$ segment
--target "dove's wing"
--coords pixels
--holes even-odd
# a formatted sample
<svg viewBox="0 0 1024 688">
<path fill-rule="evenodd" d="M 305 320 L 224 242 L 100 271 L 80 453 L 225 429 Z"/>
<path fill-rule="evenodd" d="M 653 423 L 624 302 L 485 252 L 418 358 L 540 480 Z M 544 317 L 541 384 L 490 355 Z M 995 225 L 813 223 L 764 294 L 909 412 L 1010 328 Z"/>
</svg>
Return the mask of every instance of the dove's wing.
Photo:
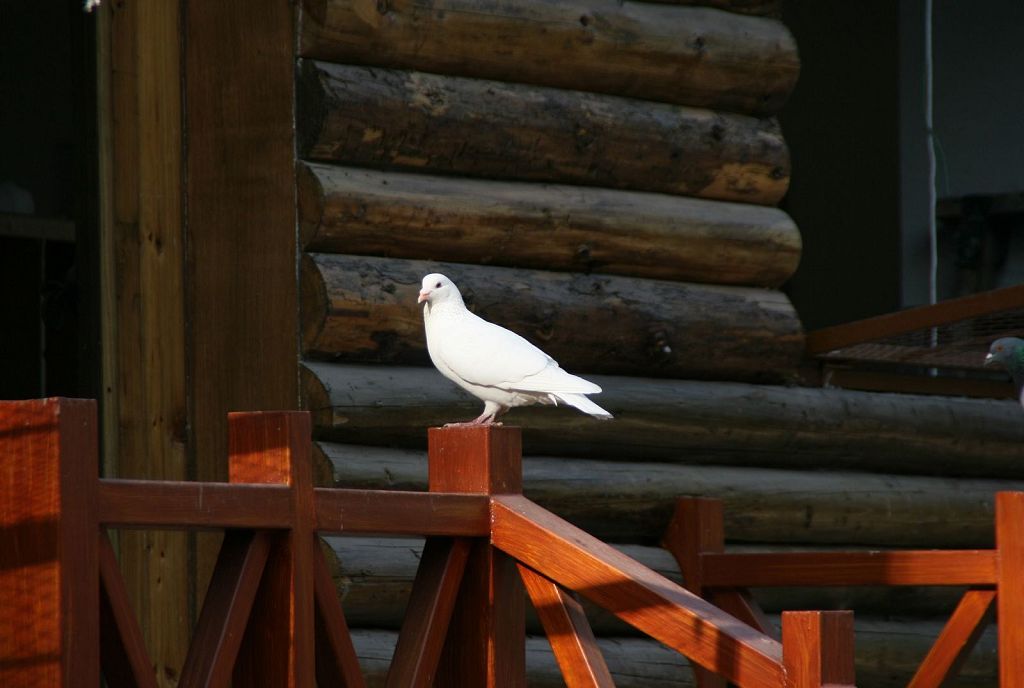
<svg viewBox="0 0 1024 688">
<path fill-rule="evenodd" d="M 438 343 L 438 353 L 448 367 L 462 379 L 473 384 L 510 389 L 519 389 L 515 384 L 540 374 L 551 365 L 558 371 L 557 365 L 547 354 L 517 334 L 480 318 L 466 310 L 464 316 L 445 325 L 442 339 Z"/>
</svg>

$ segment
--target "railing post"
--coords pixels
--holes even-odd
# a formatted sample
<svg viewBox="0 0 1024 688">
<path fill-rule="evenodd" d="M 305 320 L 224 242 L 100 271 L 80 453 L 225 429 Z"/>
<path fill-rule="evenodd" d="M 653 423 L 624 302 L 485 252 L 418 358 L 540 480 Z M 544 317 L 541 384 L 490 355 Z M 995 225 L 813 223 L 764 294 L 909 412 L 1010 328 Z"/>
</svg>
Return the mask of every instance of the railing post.
<svg viewBox="0 0 1024 688">
<path fill-rule="evenodd" d="M 234 483 L 265 483 L 288 484 L 292 489 L 292 530 L 278 535 L 264 572 L 235 667 L 234 685 L 300 688 L 315 685 L 314 578 L 315 519 L 311 459 L 310 417 L 304 412 L 247 412 L 229 414 L 229 480 Z"/>
<path fill-rule="evenodd" d="M 99 633 L 99 533 L 97 515 L 98 454 L 96 408 L 94 400 L 54 399 L 0 403 L 0 634 L 0 686 L 67 686 L 98 683 L 100 674 Z"/>
<path fill-rule="evenodd" d="M 1024 684 L 1024 492 L 1001 492 L 996 494 L 996 543 L 998 554 L 997 593 L 997 620 L 999 667 L 999 685 L 1003 688 L 1021 688 Z"/>
<path fill-rule="evenodd" d="M 786 673 L 786 688 L 813 688 L 849 686 L 855 686 L 854 660 L 853 613 L 849 611 L 801 611 L 797 612 L 782 612 L 782 625 L 783 662 Z"/>
<path fill-rule="evenodd" d="M 434 685 L 506 687 L 515 688 L 525 686 L 525 594 L 514 560 L 492 547 L 489 541 L 481 539 L 475 543 L 469 556 Z M 430 491 L 494 494 L 518 494 L 522 492 L 521 437 L 519 428 L 496 426 L 463 427 L 429 429 L 429 487 Z"/>
</svg>

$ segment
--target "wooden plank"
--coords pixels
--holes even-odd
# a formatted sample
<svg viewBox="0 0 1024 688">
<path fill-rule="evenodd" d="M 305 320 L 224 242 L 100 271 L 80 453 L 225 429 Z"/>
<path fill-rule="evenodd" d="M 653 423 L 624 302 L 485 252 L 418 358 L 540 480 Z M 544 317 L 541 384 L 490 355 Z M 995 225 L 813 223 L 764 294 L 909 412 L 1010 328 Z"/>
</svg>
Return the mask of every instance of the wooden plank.
<svg viewBox="0 0 1024 688">
<path fill-rule="evenodd" d="M 651 100 L 762 114 L 777 112 L 793 87 L 800 67 L 793 38 L 779 21 L 703 9 L 638 3 L 623 5 L 613 0 L 569 0 L 557 3 L 526 0 L 508 6 L 474 0 L 444 0 L 427 7 L 408 0 L 396 0 L 376 7 L 353 0 L 306 0 L 301 6 L 299 54 L 336 62 L 368 64 L 540 84 L 562 88 L 609 93 Z"/>
<path fill-rule="evenodd" d="M 348 626 L 338 600 L 338 595 L 332 580 L 322 549 L 318 546 L 315 550 L 314 577 L 314 590 L 316 609 L 316 674 L 318 686 L 340 686 L 344 688 L 364 688 L 366 684 L 359 665 Z"/>
<path fill-rule="evenodd" d="M 601 687 L 614 687 L 614 683 L 583 609 L 578 600 L 553 582 L 520 563 L 518 568 L 533 606 L 536 610 L 544 626 L 545 632 L 568 688 Z"/>
<path fill-rule="evenodd" d="M 231 530 L 225 535 L 217 561 L 181 675 L 180 685 L 186 688 L 229 684 L 273 542 L 273 537 L 265 532 Z"/>
<path fill-rule="evenodd" d="M 103 3 L 99 50 L 105 71 L 98 76 L 101 144 L 101 285 L 101 307 L 103 367 L 105 475 L 122 477 L 182 480 L 188 476 L 186 312 L 183 266 L 185 258 L 182 130 L 182 32 L 179 0 L 161 0 L 157 2 L 129 3 L 116 9 L 109 3 Z M 161 531 L 123 533 L 118 544 L 125 581 L 149 649 L 160 687 L 175 687 L 188 647 L 189 629 L 183 620 L 189 618 L 188 537 L 184 533 Z"/>
<path fill-rule="evenodd" d="M 334 533 L 445 536 L 486 536 L 489 532 L 489 506 L 485 496 L 449 493 L 415 493 L 384 490 L 336 490 L 325 488 L 316 488 L 317 531 Z"/>
<path fill-rule="evenodd" d="M 737 542 L 806 545 L 919 548 L 985 548 L 993 545 L 994 496 L 999 490 L 1024 488 L 1022 481 L 875 474 L 854 471 L 788 470 L 752 467 L 704 466 L 648 461 L 610 460 L 528 455 L 524 465 L 526 496 L 603 540 L 624 543 L 646 542 L 666 528 L 679 495 L 723 499 L 726 526 L 730 539 Z M 337 485 L 372 490 L 425 490 L 427 483 L 426 456 L 418 450 L 317 443 L 325 453 Z M 530 425 L 543 423 L 539 414 L 530 419 Z M 529 447 L 531 429 L 525 430 Z"/>
<path fill-rule="evenodd" d="M 854 665 L 853 613 L 848 611 L 823 612 L 819 611 L 783 612 L 782 618 L 783 653 L 786 673 L 784 685 L 788 688 L 815 688 L 848 686 L 852 688 L 855 684 Z"/>
<path fill-rule="evenodd" d="M 100 621 L 98 533 L 95 488 L 99 460 L 95 401 L 63 399 L 0 402 L 0 610 L 0 686 L 78 686 L 82 677 L 99 677 L 100 655 L 98 632 Z"/>
<path fill-rule="evenodd" d="M 527 453 L 621 460 L 662 461 L 754 467 L 851 470 L 867 472 L 1009 479 L 1024 479 L 1024 429 L 1018 405 L 1004 401 L 874 393 L 845 390 L 595 375 L 586 375 L 605 390 L 595 399 L 617 417 L 614 423 L 599 423 L 570 409 L 526 408 L 511 410 L 506 422 L 524 425 Z M 304 363 L 303 388 L 320 440 L 422 448 L 422 428 L 475 417 L 481 403 L 443 380 L 435 370 L 425 367 L 351 365 L 311 362 Z M 986 489 L 1017 489 L 992 483 Z M 979 546 L 949 543 L 943 546 Z"/>
<path fill-rule="evenodd" d="M 300 227 L 306 250 L 622 275 L 693 282 L 776 287 L 793 274 L 801 253 L 800 234 L 792 220 L 780 209 L 691 199 L 659 194 L 467 179 L 309 164 L 299 164 L 298 183 Z M 393 230 L 398 225 L 406 230 L 397 235 Z"/>
<path fill-rule="evenodd" d="M 498 179 L 511 179 L 640 190 L 774 206 L 786 192 L 789 180 L 789 156 L 777 120 L 567 90 L 424 73 L 305 61 L 299 77 L 297 122 L 300 157 L 351 165 L 393 168 Z"/>
<path fill-rule="evenodd" d="M 195 460 L 193 479 L 215 481 L 227 478 L 227 412 L 298 408 L 296 322 L 297 313 L 293 111 L 294 93 L 294 8 L 274 0 L 227 0 L 213 3 L 173 3 L 181 15 L 185 36 L 183 77 L 171 80 L 175 89 L 183 88 L 187 151 L 183 174 L 187 183 L 187 255 L 183 256 L 188 287 L 189 405 L 181 423 L 188 419 L 190 456 Z M 196 548 L 197 589 L 203 590 L 216 554 L 215 537 L 199 538 Z"/>
<path fill-rule="evenodd" d="M 437 685 L 464 685 L 519 688 L 525 685 L 525 594 L 513 560 L 493 547 L 487 539 L 476 539 L 471 546 L 442 651 L 435 680 Z M 517 493 L 521 491 L 521 440 L 519 428 L 498 426 L 429 428 L 429 486 L 431 491 L 453 491 L 487 495 Z"/>
<path fill-rule="evenodd" d="M 999 638 L 999 685 L 1003 688 L 1018 688 L 1024 685 L 1024 590 L 1019 583 L 1024 569 L 1024 492 L 1000 492 L 996 497 L 996 543 L 999 555 L 997 594 L 997 611 Z"/>
<path fill-rule="evenodd" d="M 975 590 L 967 591 L 960 601 L 940 635 L 923 661 L 909 684 L 909 688 L 939 688 L 946 685 L 951 685 L 949 681 L 954 680 L 987 625 L 992 614 L 996 596 L 996 590 Z"/>
<path fill-rule="evenodd" d="M 716 587 L 813 586 L 900 585 L 995 585 L 997 581 L 998 554 L 991 550 L 935 550 L 929 551 L 895 550 L 821 553 L 808 552 L 723 554 L 710 553 L 702 555 L 704 586 Z"/>
<path fill-rule="evenodd" d="M 440 271 L 454 280 L 472 311 L 531 340 L 572 372 L 753 380 L 778 380 L 797 369 L 803 344 L 799 318 L 782 292 L 742 287 L 715 286 L 577 273 L 559 273 L 499 267 L 327 254 L 307 254 L 302 266 L 303 299 L 302 310 L 303 348 L 307 355 L 341 361 L 428 364 L 420 307 L 415 298 L 424 275 Z"/>
<path fill-rule="evenodd" d="M 393 688 L 420 687 L 428 688 L 433 685 L 452 614 L 472 544 L 470 540 L 462 538 L 452 540 L 436 538 L 429 538 L 424 549 L 388 675 L 386 685 Z"/>
<path fill-rule="evenodd" d="M 492 498 L 493 543 L 497 547 L 566 588 L 575 591 L 608 609 L 638 629 L 695 661 L 702 666 L 743 686 L 778 686 L 783 682 L 782 649 L 777 642 L 755 631 L 696 596 L 521 497 L 503 495 Z"/>
<path fill-rule="evenodd" d="M 662 2 L 668 4 L 691 5 L 707 6 L 738 13 L 777 17 L 782 15 L 782 0 L 647 0 L 645 1 Z"/>
<path fill-rule="evenodd" d="M 813 377 L 802 376 L 806 380 L 818 384 L 847 389 L 880 392 L 889 392 L 1002 399 L 1016 399 L 1012 382 L 1004 381 L 964 378 L 947 376 L 937 377 L 857 370 L 834 366 L 830 363 L 825 365 L 820 374 L 815 373 Z"/>
<path fill-rule="evenodd" d="M 142 634 L 128 595 L 115 553 L 106 532 L 102 531 L 99 536 L 99 566 L 101 587 L 100 634 L 101 668 L 104 681 L 112 688 L 156 688 L 157 684 L 152 662 L 145 647 Z"/>
<path fill-rule="evenodd" d="M 231 485 L 224 483 L 210 483 L 134 480 L 101 480 L 99 486 L 99 520 L 106 526 L 123 528 L 287 528 L 291 521 L 290 505 L 291 497 L 290 491 L 287 487 L 256 485 Z"/>
<path fill-rule="evenodd" d="M 950 300 L 933 305 L 916 307 L 867 319 L 810 332 L 807 337 L 807 354 L 818 355 L 856 344 L 999 312 L 1024 308 L 1024 285 L 1017 285 Z"/>
<path fill-rule="evenodd" d="M 300 688 L 315 685 L 314 547 L 318 546 L 315 531 L 316 521 L 310 455 L 310 426 L 307 412 L 237 412 L 229 415 L 229 477 L 232 483 L 270 483 L 287 485 L 291 491 L 292 520 L 289 531 L 277 535 L 242 644 L 232 678 L 234 685 Z"/>
<path fill-rule="evenodd" d="M 714 605 L 759 631 L 776 639 L 781 639 L 778 630 L 749 591 L 745 589 L 728 589 L 724 590 L 711 590 L 707 597 Z"/>
</svg>

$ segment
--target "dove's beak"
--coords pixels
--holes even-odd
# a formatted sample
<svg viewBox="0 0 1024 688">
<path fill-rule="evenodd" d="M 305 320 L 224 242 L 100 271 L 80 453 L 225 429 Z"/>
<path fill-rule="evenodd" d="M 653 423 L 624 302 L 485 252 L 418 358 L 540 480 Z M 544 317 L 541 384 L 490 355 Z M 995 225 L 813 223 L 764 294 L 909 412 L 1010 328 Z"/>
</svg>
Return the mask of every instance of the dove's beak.
<svg viewBox="0 0 1024 688">
<path fill-rule="evenodd" d="M 983 366 L 987 366 L 991 365 L 997 361 L 992 353 L 988 353 L 984 359 Z"/>
<path fill-rule="evenodd" d="M 430 295 L 430 290 L 421 290 L 419 293 L 417 303 L 421 303 L 427 301 Z"/>
</svg>

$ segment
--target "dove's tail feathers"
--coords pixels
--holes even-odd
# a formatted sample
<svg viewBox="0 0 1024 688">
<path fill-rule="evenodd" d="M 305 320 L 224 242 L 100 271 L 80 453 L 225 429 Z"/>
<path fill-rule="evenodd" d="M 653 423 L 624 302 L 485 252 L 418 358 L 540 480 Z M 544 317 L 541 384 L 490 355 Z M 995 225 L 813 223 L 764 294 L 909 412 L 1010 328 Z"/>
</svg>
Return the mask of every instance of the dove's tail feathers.
<svg viewBox="0 0 1024 688">
<path fill-rule="evenodd" d="M 583 412 L 600 419 L 612 419 L 613 415 L 592 401 L 582 394 L 560 393 L 554 393 L 550 395 L 561 402 L 569 405 Z"/>
<path fill-rule="evenodd" d="M 509 383 L 506 388 L 518 391 L 527 391 L 558 394 L 596 394 L 602 391 L 601 387 L 589 381 L 565 371 L 556 365 L 555 363 L 537 372 L 513 383 Z"/>
</svg>

